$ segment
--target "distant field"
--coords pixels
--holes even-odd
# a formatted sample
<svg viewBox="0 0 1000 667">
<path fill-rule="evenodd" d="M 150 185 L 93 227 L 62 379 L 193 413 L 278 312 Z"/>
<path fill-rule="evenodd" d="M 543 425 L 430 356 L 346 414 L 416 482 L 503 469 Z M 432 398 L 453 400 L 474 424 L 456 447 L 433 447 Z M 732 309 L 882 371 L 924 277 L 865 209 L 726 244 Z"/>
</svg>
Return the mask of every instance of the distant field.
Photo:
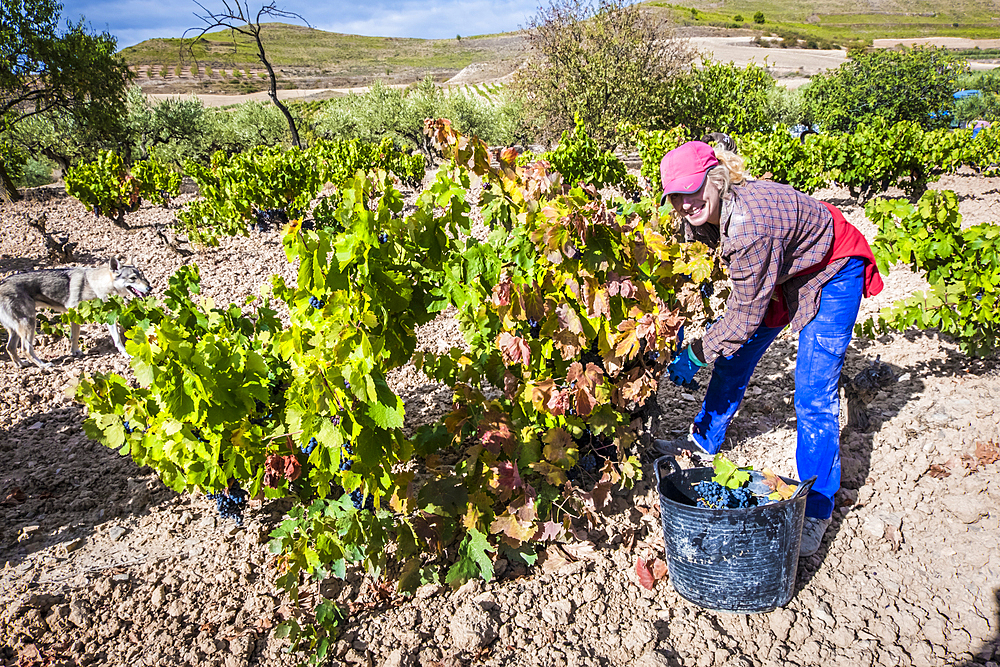
<svg viewBox="0 0 1000 667">
<path fill-rule="evenodd" d="M 645 5 L 665 10 L 680 25 L 726 25 L 765 29 L 789 29 L 814 37 L 843 42 L 859 39 L 926 37 L 930 36 L 990 39 L 1000 38 L 1000 6 L 990 0 L 976 0 L 948 3 L 941 2 L 877 0 L 865 4 L 873 10 L 865 13 L 857 13 L 861 3 L 836 0 L 821 2 L 800 2 L 793 0 L 725 0 L 721 3 L 704 0 L 692 0 L 682 5 L 653 0 Z M 755 25 L 751 19 L 758 10 L 764 13 L 765 25 Z M 743 16 L 742 24 L 734 20 L 735 16 Z M 690 10 L 697 9 L 697 18 Z"/>
</svg>

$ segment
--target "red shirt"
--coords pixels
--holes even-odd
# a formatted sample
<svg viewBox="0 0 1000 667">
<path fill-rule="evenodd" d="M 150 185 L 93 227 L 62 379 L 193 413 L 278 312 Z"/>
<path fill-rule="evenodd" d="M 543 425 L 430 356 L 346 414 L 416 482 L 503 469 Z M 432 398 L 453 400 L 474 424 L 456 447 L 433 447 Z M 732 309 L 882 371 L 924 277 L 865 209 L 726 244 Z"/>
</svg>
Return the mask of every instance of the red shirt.
<svg viewBox="0 0 1000 667">
<path fill-rule="evenodd" d="M 826 202 L 820 202 L 832 213 L 834 224 L 834 242 L 826 257 L 819 263 L 796 274 L 800 276 L 818 272 L 835 260 L 848 257 L 858 257 L 865 260 L 865 275 L 863 295 L 866 299 L 881 292 L 884 286 L 868 242 L 858 229 L 848 222 L 839 209 Z M 781 288 L 774 291 L 763 321 L 764 325 L 773 328 L 790 324 L 789 312 Z"/>
</svg>

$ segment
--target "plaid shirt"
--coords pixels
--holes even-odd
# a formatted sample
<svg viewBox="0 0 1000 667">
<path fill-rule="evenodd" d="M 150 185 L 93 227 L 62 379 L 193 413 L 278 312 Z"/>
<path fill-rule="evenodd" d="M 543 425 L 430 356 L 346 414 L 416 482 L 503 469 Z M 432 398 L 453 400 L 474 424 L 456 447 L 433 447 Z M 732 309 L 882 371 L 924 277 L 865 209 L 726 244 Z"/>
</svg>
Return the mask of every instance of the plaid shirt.
<svg viewBox="0 0 1000 667">
<path fill-rule="evenodd" d="M 694 341 L 694 352 L 709 364 L 720 356 L 732 354 L 748 340 L 762 323 L 775 288 L 783 290 L 791 320 L 792 331 L 799 331 L 814 318 L 818 310 L 822 287 L 846 264 L 849 258 L 835 260 L 818 272 L 803 276 L 794 275 L 821 263 L 831 250 L 834 240 L 832 214 L 822 203 L 786 185 L 764 180 L 753 180 L 733 188 L 730 199 L 723 201 L 719 228 L 708 225 L 696 228 L 684 223 L 686 239 L 702 241 L 719 249 L 722 259 L 728 266 L 733 288 L 722 317 L 712 325 L 701 341 Z"/>
</svg>

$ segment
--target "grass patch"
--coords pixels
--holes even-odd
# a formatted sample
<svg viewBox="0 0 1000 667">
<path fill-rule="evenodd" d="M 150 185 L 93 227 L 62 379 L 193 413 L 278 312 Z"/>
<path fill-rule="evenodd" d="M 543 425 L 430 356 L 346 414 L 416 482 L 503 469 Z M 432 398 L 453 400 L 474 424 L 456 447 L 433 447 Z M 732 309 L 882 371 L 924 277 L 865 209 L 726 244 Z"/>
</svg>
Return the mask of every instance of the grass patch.
<svg viewBox="0 0 1000 667">
<path fill-rule="evenodd" d="M 678 5 L 657 0 L 644 5 L 664 12 L 679 25 L 688 26 L 741 27 L 769 32 L 792 31 L 807 38 L 820 39 L 836 43 L 849 43 L 862 39 L 893 38 L 913 38 L 933 36 L 990 39 L 1000 38 L 1000 13 L 985 0 L 968 0 L 954 4 L 922 2 L 903 3 L 890 1 L 883 3 L 883 11 L 876 13 L 857 13 L 857 3 L 834 0 L 806 4 L 790 0 L 767 0 L 762 2 L 743 0 L 726 0 L 722 9 L 714 2 L 699 0 L 687 5 Z M 765 24 L 755 24 L 751 18 L 758 12 L 764 13 Z M 734 22 L 734 16 L 743 16 L 743 22 Z"/>
</svg>

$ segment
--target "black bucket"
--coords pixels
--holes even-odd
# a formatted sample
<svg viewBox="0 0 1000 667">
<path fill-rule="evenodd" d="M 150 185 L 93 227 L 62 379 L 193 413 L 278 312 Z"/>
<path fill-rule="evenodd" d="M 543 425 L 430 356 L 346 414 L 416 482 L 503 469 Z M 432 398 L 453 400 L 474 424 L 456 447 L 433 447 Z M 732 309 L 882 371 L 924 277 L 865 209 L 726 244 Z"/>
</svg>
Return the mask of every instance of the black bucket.
<svg viewBox="0 0 1000 667">
<path fill-rule="evenodd" d="M 697 507 L 693 486 L 702 481 L 710 481 L 715 473 L 712 467 L 681 469 L 673 457 L 665 455 L 654 462 L 660 500 L 661 518 L 670 581 L 678 594 L 697 605 L 711 610 L 744 613 L 768 612 L 786 604 L 793 596 L 807 493 L 816 477 L 802 482 L 781 476 L 786 483 L 798 486 L 790 499 L 744 509 L 713 509 Z M 751 479 L 748 486 L 756 494 L 769 494 L 762 472 L 750 471 Z M 661 464 L 670 471 L 661 478 Z"/>
</svg>

